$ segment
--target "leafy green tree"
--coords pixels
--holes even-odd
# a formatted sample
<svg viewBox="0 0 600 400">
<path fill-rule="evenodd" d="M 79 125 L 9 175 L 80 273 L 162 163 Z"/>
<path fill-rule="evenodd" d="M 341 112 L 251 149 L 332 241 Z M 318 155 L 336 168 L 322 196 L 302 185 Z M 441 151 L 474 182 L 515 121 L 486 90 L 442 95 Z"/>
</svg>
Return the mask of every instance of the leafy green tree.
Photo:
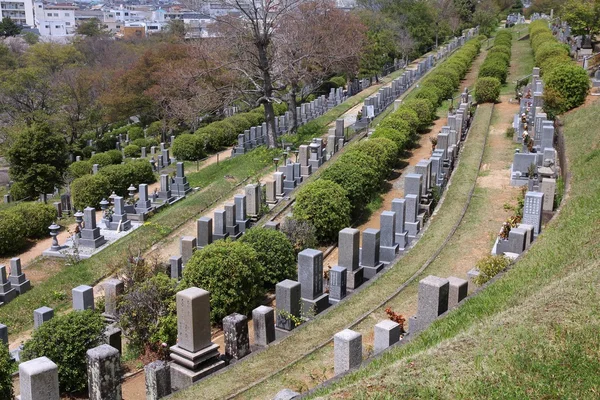
<svg viewBox="0 0 600 400">
<path fill-rule="evenodd" d="M 176 343 L 176 336 L 164 337 L 159 334 L 165 323 L 170 323 L 170 317 L 176 311 L 175 298 L 177 282 L 171 279 L 164 273 L 159 273 L 149 279 L 137 282 L 124 294 L 118 306 L 119 323 L 128 342 L 128 346 L 140 353 L 146 345 L 156 351 L 158 344 L 163 342 L 172 345 Z"/>
<path fill-rule="evenodd" d="M 570 25 L 573 36 L 574 35 L 594 35 L 600 33 L 600 1 L 596 0 L 569 0 L 563 4 L 561 18 Z"/>
<path fill-rule="evenodd" d="M 9 17 L 4 17 L 0 23 L 0 36 L 7 37 L 15 36 L 19 35 L 22 29 L 22 27 L 17 24 Z"/>
<path fill-rule="evenodd" d="M 273 288 L 279 282 L 286 279 L 295 279 L 297 274 L 295 252 L 293 246 L 284 233 L 276 230 L 261 228 L 256 227 L 249 230 L 241 237 L 240 241 L 249 245 L 256 251 L 259 262 L 264 269 L 264 279 L 266 287 Z"/>
<path fill-rule="evenodd" d="M 181 288 L 198 287 L 210 292 L 211 314 L 211 321 L 215 324 L 221 324 L 224 317 L 235 312 L 246 315 L 250 313 L 261 301 L 265 293 L 263 280 L 264 270 L 259 261 L 256 251 L 249 245 L 240 241 L 232 241 L 229 239 L 217 241 L 196 252 L 188 262 L 183 272 L 183 279 L 181 283 Z"/>
<path fill-rule="evenodd" d="M 0 398 L 5 399 L 13 399 L 13 385 L 11 373 L 12 369 L 11 366 L 13 361 L 11 359 L 10 354 L 8 350 L 8 346 L 2 344 L 0 347 Z"/>
<path fill-rule="evenodd" d="M 64 315 L 59 315 L 46 322 L 32 333 L 32 338 L 25 343 L 21 356 L 24 361 L 45 356 L 52 360 L 58 367 L 59 387 L 62 392 L 79 392 L 87 388 L 87 369 L 86 354 L 87 350 L 102 344 L 105 324 L 103 318 L 99 312 L 90 310 L 84 311 L 73 311 Z"/>
<path fill-rule="evenodd" d="M 10 165 L 10 175 L 13 180 L 20 183 L 28 196 L 34 198 L 41 194 L 45 194 L 50 193 L 63 182 L 63 174 L 67 168 L 67 148 L 64 140 L 60 135 L 53 132 L 47 124 L 34 123 L 22 131 L 11 144 L 7 154 Z"/>
<path fill-rule="evenodd" d="M 337 239 L 339 231 L 344 228 L 349 226 L 351 205 L 347 197 L 347 193 L 345 189 L 337 183 L 323 179 L 318 179 L 317 181 L 309 182 L 302 186 L 297 193 L 296 200 L 293 211 L 293 217 L 299 221 L 308 221 L 314 226 L 316 233 L 317 240 L 320 242 L 332 242 Z"/>
<path fill-rule="evenodd" d="M 77 28 L 76 31 L 77 34 L 89 37 L 94 37 L 107 36 L 109 35 L 109 31 L 105 29 L 101 22 L 96 17 L 91 19 L 80 23 Z"/>
</svg>

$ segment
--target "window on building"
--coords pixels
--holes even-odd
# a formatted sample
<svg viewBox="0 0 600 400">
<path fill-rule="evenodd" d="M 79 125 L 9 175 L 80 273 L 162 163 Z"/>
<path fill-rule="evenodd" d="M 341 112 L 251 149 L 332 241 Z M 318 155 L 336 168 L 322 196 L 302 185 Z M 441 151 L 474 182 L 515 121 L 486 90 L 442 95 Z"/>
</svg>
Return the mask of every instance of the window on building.
<svg viewBox="0 0 600 400">
<path fill-rule="evenodd" d="M 65 13 L 64 15 L 67 17 L 71 16 L 70 15 L 70 13 Z"/>
<path fill-rule="evenodd" d="M 66 24 L 65 22 L 66 26 L 70 26 L 71 25 L 70 22 L 66 22 Z"/>
<path fill-rule="evenodd" d="M 120 29 L 120 25 L 116 25 L 116 29 Z"/>
<path fill-rule="evenodd" d="M 120 12 L 117 12 L 116 15 L 119 16 L 120 16 Z"/>
<path fill-rule="evenodd" d="M 52 13 L 47 13 L 48 18 L 49 17 L 52 17 Z"/>
<path fill-rule="evenodd" d="M 54 17 L 58 17 L 60 15 L 58 13 L 54 13 L 53 15 Z"/>
<path fill-rule="evenodd" d="M 55 27 L 56 29 L 60 29 L 62 27 L 60 25 L 56 25 Z"/>
<path fill-rule="evenodd" d="M 129 16 L 129 13 L 127 12 L 125 12 L 125 16 Z"/>
</svg>

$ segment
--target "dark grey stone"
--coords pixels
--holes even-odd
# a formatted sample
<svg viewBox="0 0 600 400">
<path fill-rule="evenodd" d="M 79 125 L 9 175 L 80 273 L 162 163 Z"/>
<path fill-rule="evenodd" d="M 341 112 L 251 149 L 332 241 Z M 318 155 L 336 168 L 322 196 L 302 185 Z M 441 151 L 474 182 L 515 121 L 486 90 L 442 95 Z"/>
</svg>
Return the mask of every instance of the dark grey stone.
<svg viewBox="0 0 600 400">
<path fill-rule="evenodd" d="M 248 320 L 246 316 L 236 313 L 235 313 L 228 316 L 223 319 L 223 325 L 225 349 L 225 356 L 231 358 L 238 360 L 250 354 L 250 346 L 248 330 Z"/>
<path fill-rule="evenodd" d="M 158 400 L 170 394 L 171 394 L 171 389 L 170 368 L 169 363 L 159 360 L 144 366 L 146 391 L 146 400 Z"/>
<path fill-rule="evenodd" d="M 301 286 L 298 282 L 287 279 L 281 282 L 276 285 L 276 304 L 277 308 L 276 319 L 276 324 L 278 328 L 290 331 L 296 327 L 290 316 L 298 318 L 300 317 L 301 298 Z"/>
<path fill-rule="evenodd" d="M 266 346 L 275 340 L 274 309 L 267 306 L 259 306 L 252 311 L 252 315 L 254 331 L 254 343 L 258 346 Z"/>
</svg>

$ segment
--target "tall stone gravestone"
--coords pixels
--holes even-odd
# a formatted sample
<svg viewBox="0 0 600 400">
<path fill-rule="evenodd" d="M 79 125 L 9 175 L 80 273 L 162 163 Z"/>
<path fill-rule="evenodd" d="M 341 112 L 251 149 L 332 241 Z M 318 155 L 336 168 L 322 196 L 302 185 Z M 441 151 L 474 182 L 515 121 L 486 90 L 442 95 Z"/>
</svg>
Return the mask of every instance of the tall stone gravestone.
<svg viewBox="0 0 600 400">
<path fill-rule="evenodd" d="M 247 214 L 251 217 L 256 217 L 260 214 L 261 206 L 261 192 L 260 185 L 256 184 L 250 184 L 245 186 L 246 203 L 247 201 L 246 208 Z"/>
<path fill-rule="evenodd" d="M 356 289 L 362 284 L 364 271 L 360 264 L 359 255 L 360 231 L 352 228 L 346 228 L 339 231 L 338 248 L 338 265 L 347 269 L 347 287 L 351 289 Z"/>
<path fill-rule="evenodd" d="M 202 217 L 197 220 L 197 245 L 199 249 L 201 249 L 208 245 L 212 243 L 213 239 L 213 222 L 212 218 L 208 217 Z"/>
<path fill-rule="evenodd" d="M 238 239 L 243 233 L 239 231 L 239 227 L 236 221 L 237 213 L 237 208 L 235 203 L 225 203 L 226 219 L 226 231 L 231 239 L 234 240 Z"/>
<path fill-rule="evenodd" d="M 534 233 L 536 236 L 541 232 L 542 214 L 544 194 L 540 192 L 527 192 L 525 196 L 524 205 L 523 216 L 522 223 L 532 225 L 534 228 Z"/>
<path fill-rule="evenodd" d="M 238 194 L 234 196 L 235 210 L 236 212 L 235 221 L 238 226 L 241 233 L 244 233 L 250 226 L 250 221 L 247 216 L 247 199 L 246 195 L 242 194 Z"/>
<path fill-rule="evenodd" d="M 248 320 L 246 316 L 236 313 L 226 316 L 223 320 L 223 325 L 225 349 L 225 353 L 226 357 L 238 360 L 250 354 L 250 346 L 248 330 Z"/>
<path fill-rule="evenodd" d="M 407 247 L 408 243 L 407 233 L 404 227 L 405 225 L 405 199 L 396 198 L 392 200 L 391 211 L 395 213 L 396 220 L 395 225 L 395 242 L 399 247 L 399 251 L 403 251 Z"/>
<path fill-rule="evenodd" d="M 128 231 L 131 227 L 131 221 L 127 219 L 127 214 L 125 211 L 125 206 L 123 197 L 119 196 L 113 197 L 114 205 L 114 211 L 110 225 L 110 229 L 113 230 Z"/>
<path fill-rule="evenodd" d="M 288 331 L 290 331 L 296 327 L 292 317 L 299 318 L 301 314 L 300 304 L 301 302 L 301 287 L 300 283 L 288 279 L 280 282 L 276 285 L 276 324 L 277 328 Z"/>
<path fill-rule="evenodd" d="M 195 286 L 176 293 L 177 317 L 178 343 L 170 348 L 172 361 L 171 368 L 171 382 L 173 390 L 179 390 L 189 386 L 203 377 L 225 366 L 225 362 L 220 360 L 218 350 L 219 346 L 211 342 L 210 305 L 210 293 Z"/>
<path fill-rule="evenodd" d="M 380 216 L 381 237 L 380 248 L 380 260 L 385 264 L 389 264 L 394 260 L 399 249 L 399 245 L 395 243 L 395 235 L 396 229 L 395 225 L 396 221 L 396 214 L 392 211 L 383 211 Z"/>
<path fill-rule="evenodd" d="M 152 206 L 148 196 L 148 184 L 140 184 L 138 194 L 138 200 L 135 205 L 135 209 L 137 214 L 144 214 L 149 212 L 152 210 Z"/>
<path fill-rule="evenodd" d="M 87 362 L 88 390 L 90 400 L 122 400 L 121 375 L 120 353 L 117 348 L 104 344 L 86 351 Z"/>
<path fill-rule="evenodd" d="M 301 296 L 304 315 L 316 314 L 320 313 L 329 306 L 329 295 L 323 293 L 323 254 L 320 250 L 306 249 L 298 254 L 298 280 L 301 286 Z"/>
<path fill-rule="evenodd" d="M 106 243 L 104 236 L 100 235 L 100 229 L 96 225 L 96 211 L 93 207 L 88 207 L 84 209 L 84 225 L 81 231 L 81 237 L 79 240 L 79 245 L 85 247 L 94 248 L 94 249 L 99 247 Z"/>
<path fill-rule="evenodd" d="M 226 229 L 226 211 L 222 209 L 218 209 L 220 210 L 215 210 L 214 215 L 214 227 L 213 240 L 226 239 L 229 235 Z"/>
<path fill-rule="evenodd" d="M 184 167 L 184 162 L 177 162 L 176 167 L 176 175 L 173 181 L 173 184 L 171 188 L 172 192 L 177 196 L 182 197 L 188 194 L 191 190 L 189 182 L 185 176 Z"/>
<path fill-rule="evenodd" d="M 17 295 L 17 291 L 12 288 L 11 283 L 7 278 L 6 273 L 6 267 L 0 264 L 0 303 L 8 303 L 14 299 Z"/>
<path fill-rule="evenodd" d="M 254 344 L 258 346 L 266 346 L 275 340 L 275 333 L 274 312 L 273 308 L 266 306 L 259 306 L 252 311 L 252 316 L 254 331 Z"/>
<path fill-rule="evenodd" d="M 383 269 L 383 264 L 380 260 L 380 230 L 369 228 L 363 231 L 362 236 L 362 247 L 360 252 L 361 258 L 361 262 L 360 264 L 363 268 L 363 275 L 364 279 L 370 279 Z"/>
<path fill-rule="evenodd" d="M 449 286 L 449 281 L 446 279 L 430 275 L 419 282 L 418 296 L 417 315 L 410 318 L 410 331 L 412 335 L 424 329 L 436 319 L 440 315 L 448 310 Z"/>
</svg>

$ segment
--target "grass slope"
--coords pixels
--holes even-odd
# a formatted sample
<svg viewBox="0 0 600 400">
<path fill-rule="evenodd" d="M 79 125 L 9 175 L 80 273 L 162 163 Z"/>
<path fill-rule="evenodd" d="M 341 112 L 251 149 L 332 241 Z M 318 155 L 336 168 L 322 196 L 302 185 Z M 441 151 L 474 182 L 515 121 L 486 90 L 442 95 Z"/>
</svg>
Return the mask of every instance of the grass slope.
<svg viewBox="0 0 600 400">
<path fill-rule="evenodd" d="M 572 176 L 570 193 L 560 213 L 544 230 L 532 248 L 516 265 L 478 295 L 471 298 L 445 318 L 437 321 L 412 342 L 389 351 L 382 357 L 330 387 L 321 390 L 312 397 L 374 399 L 419 398 L 491 398 L 495 399 L 518 398 L 598 398 L 600 385 L 600 226 L 600 180 L 596 178 L 600 167 L 600 105 L 596 103 L 572 112 L 564 118 L 566 147 Z"/>
</svg>

